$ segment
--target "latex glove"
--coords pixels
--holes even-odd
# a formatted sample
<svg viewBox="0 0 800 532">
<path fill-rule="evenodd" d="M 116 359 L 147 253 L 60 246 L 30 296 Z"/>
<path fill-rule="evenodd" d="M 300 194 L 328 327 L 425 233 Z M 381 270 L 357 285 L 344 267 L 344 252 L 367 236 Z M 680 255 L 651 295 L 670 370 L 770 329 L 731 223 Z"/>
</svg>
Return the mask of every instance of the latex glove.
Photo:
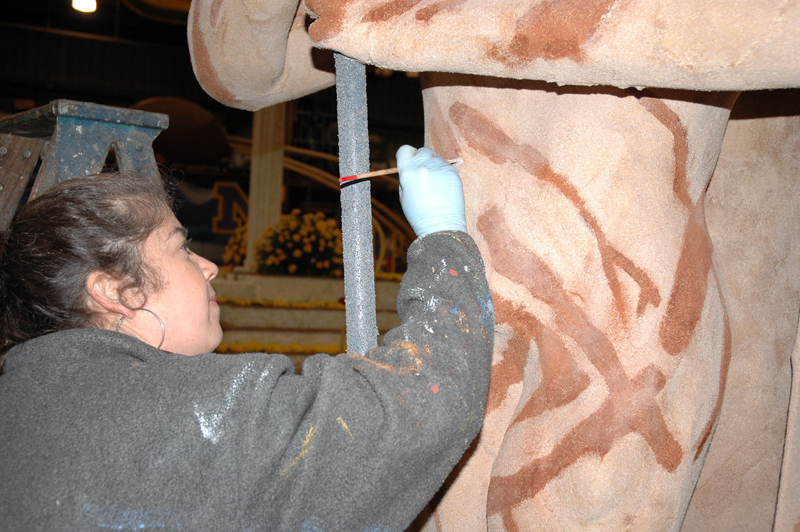
<svg viewBox="0 0 800 532">
<path fill-rule="evenodd" d="M 453 230 L 466 232 L 465 207 L 462 183 L 456 169 L 428 148 L 416 149 L 408 145 L 401 146 L 396 154 L 400 185 L 400 201 L 404 214 L 417 236 L 421 237 L 434 232 Z"/>
</svg>

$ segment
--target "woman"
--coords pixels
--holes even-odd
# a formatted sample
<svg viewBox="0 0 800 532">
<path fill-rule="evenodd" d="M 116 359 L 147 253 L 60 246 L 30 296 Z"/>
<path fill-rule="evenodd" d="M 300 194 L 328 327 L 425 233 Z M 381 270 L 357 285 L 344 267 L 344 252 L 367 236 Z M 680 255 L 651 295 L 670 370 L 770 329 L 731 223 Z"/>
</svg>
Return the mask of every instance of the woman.
<svg viewBox="0 0 800 532">
<path fill-rule="evenodd" d="M 219 311 L 211 284 L 218 268 L 187 249 L 186 233 L 175 218 L 161 184 L 126 175 L 80 178 L 65 182 L 20 209 L 6 236 L 0 267 L 0 339 L 8 352 L 0 382 L 0 527 L 4 530 L 180 529 L 185 530 L 404 530 L 431 497 L 479 430 L 487 391 L 494 318 L 481 258 L 465 229 L 462 187 L 456 171 L 429 150 L 405 146 L 398 151 L 403 209 L 419 237 L 408 250 L 408 266 L 397 302 L 402 324 L 387 334 L 383 344 L 363 357 L 315 355 L 305 362 L 302 375 L 295 375 L 291 360 L 281 355 L 250 354 L 227 356 L 211 354 L 222 339 Z"/>
</svg>

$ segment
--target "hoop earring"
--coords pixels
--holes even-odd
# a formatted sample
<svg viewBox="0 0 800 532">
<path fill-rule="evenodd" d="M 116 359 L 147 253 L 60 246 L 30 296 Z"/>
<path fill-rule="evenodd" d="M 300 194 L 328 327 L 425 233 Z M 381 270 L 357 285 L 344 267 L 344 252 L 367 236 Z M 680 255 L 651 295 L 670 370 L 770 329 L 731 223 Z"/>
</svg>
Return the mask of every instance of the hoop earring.
<svg viewBox="0 0 800 532">
<path fill-rule="evenodd" d="M 161 341 L 155 349 L 160 349 L 161 345 L 163 345 L 165 338 L 165 327 L 162 321 L 159 316 L 152 311 L 148 309 L 144 308 L 134 309 L 135 310 L 140 310 L 145 311 L 153 315 L 158 321 L 161 327 L 162 335 Z M 116 326 L 115 332 L 119 332 L 119 329 L 122 323 L 125 318 L 125 315 L 122 315 L 118 322 Z"/>
</svg>

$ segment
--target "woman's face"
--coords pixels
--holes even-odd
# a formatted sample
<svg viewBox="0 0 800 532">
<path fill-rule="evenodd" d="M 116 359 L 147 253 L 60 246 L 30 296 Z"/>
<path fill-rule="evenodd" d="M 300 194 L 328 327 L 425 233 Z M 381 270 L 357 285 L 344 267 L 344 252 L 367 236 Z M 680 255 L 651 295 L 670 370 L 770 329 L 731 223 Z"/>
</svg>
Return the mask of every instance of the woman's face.
<svg viewBox="0 0 800 532">
<path fill-rule="evenodd" d="M 192 355 L 213 351 L 222 341 L 222 332 L 219 322 L 220 312 L 215 293 L 210 282 L 219 273 L 216 265 L 188 250 L 186 231 L 171 212 L 169 218 L 148 237 L 144 244 L 144 256 L 147 263 L 159 273 L 163 283 L 159 293 L 149 295 L 145 307 L 159 316 L 165 327 L 165 336 L 161 349 L 177 354 Z M 156 319 L 147 313 L 139 311 L 134 319 L 139 337 L 156 347 L 161 339 L 161 329 Z"/>
</svg>

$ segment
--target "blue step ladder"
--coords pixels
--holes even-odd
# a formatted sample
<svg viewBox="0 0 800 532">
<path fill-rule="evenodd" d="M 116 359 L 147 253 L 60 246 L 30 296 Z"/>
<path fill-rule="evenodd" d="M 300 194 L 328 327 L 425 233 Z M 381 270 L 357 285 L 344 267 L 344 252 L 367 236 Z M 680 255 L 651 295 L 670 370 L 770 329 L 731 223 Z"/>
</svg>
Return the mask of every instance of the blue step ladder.
<svg viewBox="0 0 800 532">
<path fill-rule="evenodd" d="M 165 114 L 59 99 L 47 105 L 0 119 L 0 232 L 7 229 L 30 183 L 29 201 L 61 181 L 101 172 L 112 147 L 120 170 L 137 172 L 144 176 L 161 179 L 151 145 L 157 135 L 168 127 L 169 117 Z"/>
</svg>

